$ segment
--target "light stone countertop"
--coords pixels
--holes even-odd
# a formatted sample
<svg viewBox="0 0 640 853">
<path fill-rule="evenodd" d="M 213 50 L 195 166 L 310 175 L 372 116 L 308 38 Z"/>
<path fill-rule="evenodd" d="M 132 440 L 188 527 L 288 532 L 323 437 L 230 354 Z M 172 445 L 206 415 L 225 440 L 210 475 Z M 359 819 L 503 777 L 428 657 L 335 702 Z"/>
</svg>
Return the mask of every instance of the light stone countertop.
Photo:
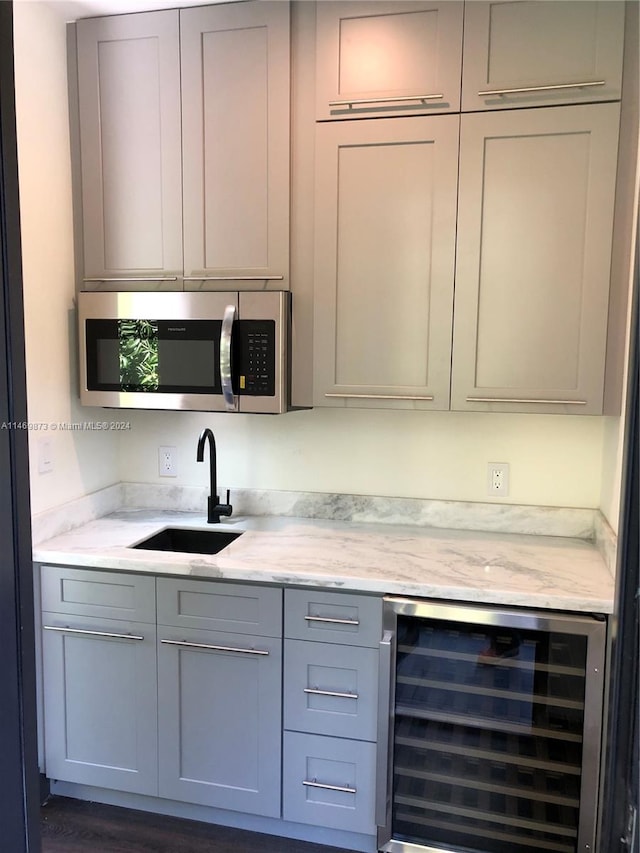
<svg viewBox="0 0 640 853">
<path fill-rule="evenodd" d="M 305 586 L 436 599 L 570 611 L 612 613 L 615 583 L 595 545 L 582 539 L 513 534 L 506 534 L 382 524 L 370 524 L 284 517 L 236 517 L 217 525 L 207 525 L 204 515 L 189 512 L 119 511 L 33 546 L 33 557 L 37 563 L 200 578 Z M 244 534 L 214 556 L 130 549 L 132 545 L 168 526 L 240 531 Z"/>
</svg>

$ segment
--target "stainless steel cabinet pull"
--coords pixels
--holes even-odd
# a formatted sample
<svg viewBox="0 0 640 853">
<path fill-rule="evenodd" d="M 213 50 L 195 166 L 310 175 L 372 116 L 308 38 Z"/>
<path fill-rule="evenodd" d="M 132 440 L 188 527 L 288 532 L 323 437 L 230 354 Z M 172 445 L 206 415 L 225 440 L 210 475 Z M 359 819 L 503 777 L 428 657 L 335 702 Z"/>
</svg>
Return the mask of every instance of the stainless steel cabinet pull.
<svg viewBox="0 0 640 853">
<path fill-rule="evenodd" d="M 302 780 L 302 785 L 328 790 L 356 794 L 358 789 L 348 786 L 337 786 L 328 784 L 320 783 L 314 779 L 312 780 Z"/>
<path fill-rule="evenodd" d="M 337 618 L 314 616 L 310 616 L 308 615 L 303 618 L 308 621 L 314 621 L 318 622 L 327 623 L 348 625 L 359 626 L 359 620 L 341 619 Z"/>
<path fill-rule="evenodd" d="M 162 639 L 160 643 L 174 646 L 215 651 L 228 652 L 246 654 L 265 656 L 269 656 L 269 651 L 265 650 L 249 648 L 242 648 L 196 643 L 191 642 Z"/>
<path fill-rule="evenodd" d="M 84 278 L 82 282 L 125 282 L 129 281 L 136 282 L 152 282 L 173 281 L 177 281 L 177 276 L 168 276 L 140 277 L 130 276 L 128 277 L 96 277 Z"/>
<path fill-rule="evenodd" d="M 399 395 L 395 394 L 391 395 L 377 394 L 363 394 L 335 393 L 325 393 L 325 397 L 330 398 L 359 399 L 401 400 L 424 401 L 433 401 L 433 395 Z"/>
<path fill-rule="evenodd" d="M 436 100 L 443 99 L 444 96 L 441 92 L 436 94 L 428 94 L 412 96 L 387 97 L 381 98 L 349 99 L 333 101 L 328 102 L 330 107 L 348 106 L 351 107 L 355 105 L 371 105 L 401 102 L 409 102 L 416 101 L 423 102 L 431 100 Z"/>
<path fill-rule="evenodd" d="M 512 94 L 552 91 L 579 88 L 583 88 L 601 86 L 605 85 L 607 81 L 587 81 L 575 83 L 559 84 L 540 86 L 514 88 L 479 91 L 477 95 L 482 96 L 500 96 Z"/>
<path fill-rule="evenodd" d="M 304 688 L 303 692 L 308 694 L 328 696 L 331 697 L 353 699 L 358 699 L 359 695 L 356 693 L 349 693 L 333 691 L 329 691 L 316 688 Z"/>
<path fill-rule="evenodd" d="M 221 328 L 220 345 L 220 372 L 223 397 L 227 411 L 234 411 L 236 407 L 232 383 L 231 368 L 231 338 L 232 330 L 236 309 L 234 305 L 228 305 L 225 309 Z"/>
<path fill-rule="evenodd" d="M 587 401 L 581 400 L 536 399 L 516 398 L 473 397 L 469 396 L 465 399 L 470 402 L 500 403 L 545 404 L 570 405 L 587 405 Z"/>
<path fill-rule="evenodd" d="M 82 629 L 75 629 L 68 627 L 49 626 L 45 625 L 42 629 L 53 631 L 75 634 L 109 638 L 140 641 L 144 641 L 144 636 L 140 635 L 116 633 Z"/>
<path fill-rule="evenodd" d="M 285 277 L 282 275 L 271 276 L 267 275 L 268 276 L 186 276 L 182 279 L 185 281 L 282 281 Z"/>
</svg>

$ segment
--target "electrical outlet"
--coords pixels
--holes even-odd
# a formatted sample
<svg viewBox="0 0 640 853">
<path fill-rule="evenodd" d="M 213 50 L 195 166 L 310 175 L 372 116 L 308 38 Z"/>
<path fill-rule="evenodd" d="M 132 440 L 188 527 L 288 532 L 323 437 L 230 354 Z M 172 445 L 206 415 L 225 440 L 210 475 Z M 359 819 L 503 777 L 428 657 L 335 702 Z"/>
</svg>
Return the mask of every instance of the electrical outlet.
<svg viewBox="0 0 640 853">
<path fill-rule="evenodd" d="M 488 472 L 487 493 L 491 496 L 507 496 L 509 493 L 509 463 L 488 463 Z"/>
<path fill-rule="evenodd" d="M 177 477 L 177 448 L 169 446 L 162 446 L 158 448 L 158 472 L 160 477 Z"/>
<path fill-rule="evenodd" d="M 53 456 L 51 440 L 48 438 L 40 438 L 37 445 L 38 461 L 38 472 L 41 474 L 47 473 L 53 470 Z"/>
</svg>

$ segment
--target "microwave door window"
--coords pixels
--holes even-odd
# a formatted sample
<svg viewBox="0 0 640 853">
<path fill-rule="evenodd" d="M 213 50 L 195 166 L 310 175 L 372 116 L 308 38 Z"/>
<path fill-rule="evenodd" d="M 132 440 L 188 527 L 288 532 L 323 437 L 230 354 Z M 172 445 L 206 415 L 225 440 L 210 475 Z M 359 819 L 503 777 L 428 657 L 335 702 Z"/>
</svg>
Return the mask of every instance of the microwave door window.
<svg viewBox="0 0 640 853">
<path fill-rule="evenodd" d="M 158 369 L 158 324 L 152 321 L 123 319 L 118 321 L 118 348 L 119 378 L 120 386 L 123 391 L 158 391 L 159 382 Z"/>
<path fill-rule="evenodd" d="M 89 390 L 121 391 L 127 392 L 220 394 L 219 342 L 221 322 L 212 320 L 193 320 L 181 321 L 123 319 L 119 320 L 87 320 L 87 385 Z"/>
</svg>

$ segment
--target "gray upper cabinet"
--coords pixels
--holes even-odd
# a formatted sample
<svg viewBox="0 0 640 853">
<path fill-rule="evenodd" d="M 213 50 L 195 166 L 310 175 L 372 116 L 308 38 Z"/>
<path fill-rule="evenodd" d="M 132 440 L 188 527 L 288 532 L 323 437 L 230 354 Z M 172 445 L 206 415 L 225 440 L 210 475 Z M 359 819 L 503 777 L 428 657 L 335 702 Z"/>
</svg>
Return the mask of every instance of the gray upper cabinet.
<svg viewBox="0 0 640 853">
<path fill-rule="evenodd" d="M 395 121 L 369 120 L 318 124 L 316 141 L 314 393 L 316 406 L 448 409 L 455 249 L 459 116 L 442 115 L 426 117 L 410 117 Z"/>
<path fill-rule="evenodd" d="M 288 289 L 289 241 L 289 3 L 267 0 L 263 2 L 236 3 L 187 9 L 180 13 L 183 100 L 182 107 L 184 206 L 184 266 L 186 287 L 196 289 L 272 287 L 278 289 Z"/>
<path fill-rule="evenodd" d="M 471 114 L 462 116 L 452 387 L 452 409 L 602 414 L 614 195 L 617 155 L 619 104 L 611 103 L 532 110 L 519 110 Z"/>
<path fill-rule="evenodd" d="M 613 0 L 555 0 L 551 2 L 536 0 L 478 0 L 465 3 L 462 111 L 614 100 L 620 98 L 624 17 L 624 3 Z"/>
<path fill-rule="evenodd" d="M 360 117 L 364 115 L 412 115 L 446 111 L 460 110 L 460 74 L 462 43 L 463 4 L 459 2 L 423 2 L 419 0 L 385 0 L 357 0 L 357 2 L 318 2 L 317 7 L 317 119 Z"/>
<path fill-rule="evenodd" d="M 154 279 L 144 285 L 176 287 L 176 278 L 182 275 L 182 194 L 180 118 L 180 66 L 177 10 L 80 20 L 77 25 L 78 96 L 81 163 L 84 279 L 133 279 L 135 287 L 141 285 L 140 279 Z"/>
</svg>

